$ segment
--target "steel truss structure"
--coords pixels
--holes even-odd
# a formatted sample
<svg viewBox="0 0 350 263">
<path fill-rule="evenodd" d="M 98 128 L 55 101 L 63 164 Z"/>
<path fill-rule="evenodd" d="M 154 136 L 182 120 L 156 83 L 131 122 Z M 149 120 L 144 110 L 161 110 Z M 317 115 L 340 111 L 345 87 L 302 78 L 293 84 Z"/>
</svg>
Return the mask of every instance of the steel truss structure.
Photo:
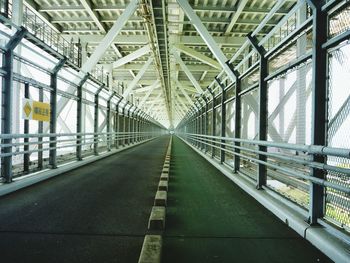
<svg viewBox="0 0 350 263">
<path fill-rule="evenodd" d="M 3 65 L 1 70 L 2 86 L 2 93 L 1 151 L 1 177 L 4 183 L 11 183 L 16 177 L 36 171 L 49 168 L 54 169 L 59 165 L 75 159 L 79 161 L 90 155 L 98 155 L 102 152 L 147 140 L 159 135 L 164 131 L 164 127 L 139 107 L 125 99 L 113 89 L 90 74 L 93 64 L 97 63 L 101 52 L 96 52 L 79 68 L 77 64 L 74 45 L 69 54 L 62 52 L 65 48 L 65 42 L 58 41 L 53 43 L 32 32 L 32 28 L 25 23 L 22 27 L 4 16 L 0 18 L 4 26 L 1 32 L 2 40 L 4 44 L 1 48 Z M 50 103 L 50 123 L 36 122 L 20 119 L 21 109 L 19 97 Z M 121 84 L 120 89 L 124 88 Z"/>
<path fill-rule="evenodd" d="M 350 172 L 350 151 L 348 135 L 337 141 L 336 137 L 346 133 L 349 128 L 349 112 L 344 109 L 348 104 L 350 93 L 338 78 L 348 79 L 350 74 L 337 72 L 335 68 L 348 67 L 350 62 L 349 51 L 349 4 L 342 1 L 310 1 L 297 2 L 268 34 L 259 34 L 264 26 L 278 9 L 283 1 L 279 1 L 256 29 L 248 34 L 243 44 L 226 64 L 230 69 L 230 75 L 224 68 L 201 95 L 189 109 L 177 128 L 178 133 L 186 140 L 214 159 L 230 168 L 233 172 L 248 178 L 256 185 L 257 190 L 269 188 L 302 207 L 308 212 L 307 221 L 311 224 L 333 225 L 349 232 L 350 192 L 349 176 Z M 343 95 L 338 107 L 335 93 L 341 90 Z M 336 118 L 338 125 L 334 126 Z"/>
<path fill-rule="evenodd" d="M 350 224 L 350 116 L 350 89 L 346 86 L 350 81 L 350 2 L 345 0 L 234 0 L 230 1 L 198 0 L 104 0 L 0 0 L 1 126 L 1 179 L 5 185 L 33 172 L 60 167 L 64 163 L 81 160 L 156 137 L 171 130 L 211 158 L 229 169 L 232 174 L 246 178 L 254 184 L 258 191 L 270 189 L 286 202 L 294 204 L 302 210 L 310 226 L 321 224 L 343 240 L 349 240 Z M 26 120 L 21 118 L 24 98 L 51 104 L 50 122 Z"/>
</svg>

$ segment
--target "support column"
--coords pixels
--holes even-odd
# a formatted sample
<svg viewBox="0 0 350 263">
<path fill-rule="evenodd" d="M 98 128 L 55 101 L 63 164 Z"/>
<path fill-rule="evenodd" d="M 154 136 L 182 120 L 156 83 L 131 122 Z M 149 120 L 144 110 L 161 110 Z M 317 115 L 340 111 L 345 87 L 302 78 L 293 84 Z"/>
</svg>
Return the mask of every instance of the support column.
<svg viewBox="0 0 350 263">
<path fill-rule="evenodd" d="M 136 126 L 135 133 L 136 131 L 135 138 L 136 142 L 139 142 L 139 127 L 140 123 L 139 114 L 141 110 L 142 109 L 138 109 L 136 112 L 136 117 L 135 115 L 136 121 Z"/>
<path fill-rule="evenodd" d="M 79 83 L 77 87 L 77 98 L 78 96 L 77 103 L 77 127 L 76 132 L 77 134 L 76 139 L 77 137 L 76 144 L 76 156 L 78 161 L 82 160 L 82 135 L 83 117 L 83 101 L 82 103 L 83 95 L 83 86 L 84 84 L 87 80 L 89 76 L 87 73 Z"/>
<path fill-rule="evenodd" d="M 40 171 L 43 167 L 43 146 L 42 141 L 43 143 L 43 137 L 39 136 L 41 137 L 38 137 L 38 168 Z M 44 125 L 43 121 L 39 121 L 38 124 L 38 132 L 39 134 L 43 134 L 44 129 Z M 42 102 L 44 101 L 44 92 L 42 87 L 39 87 L 39 101 Z"/>
<path fill-rule="evenodd" d="M 198 101 L 201 107 L 200 113 L 201 127 L 200 131 L 201 135 L 204 135 L 205 121 L 205 105 L 202 105 L 201 101 L 200 103 L 200 98 L 198 98 Z M 200 149 L 203 150 L 204 150 L 204 139 L 206 138 L 201 137 L 201 142 Z"/>
<path fill-rule="evenodd" d="M 30 155 L 29 153 L 25 153 L 23 163 L 24 173 L 28 173 L 29 172 L 30 160 Z M 29 83 L 25 83 L 24 86 L 24 97 L 27 99 L 31 98 L 30 97 L 30 93 L 29 89 L 30 89 Z M 24 122 L 24 134 L 27 135 L 29 134 L 29 120 L 25 119 Z M 24 144 L 25 142 L 24 148 L 24 152 L 30 151 L 29 150 L 29 138 L 24 138 Z"/>
<path fill-rule="evenodd" d="M 226 135 L 226 109 L 225 105 L 226 95 L 225 87 L 216 76 L 215 79 L 217 83 L 218 83 L 220 87 L 222 92 L 221 97 L 221 137 L 225 137 Z M 224 146 L 225 140 L 223 139 L 221 139 L 220 161 L 220 163 L 224 163 L 225 161 L 225 144 Z"/>
<path fill-rule="evenodd" d="M 12 126 L 13 118 L 12 114 L 13 108 L 13 76 L 14 50 L 23 38 L 28 31 L 22 26 L 12 37 L 9 41 L 5 47 L 5 51 L 3 54 L 3 69 L 7 74 L 3 77 L 2 88 L 2 119 L 1 132 L 4 136 L 6 134 L 11 135 L 12 133 Z M 12 182 L 12 150 L 12 146 L 8 146 L 1 149 L 2 154 L 11 154 L 11 155 L 1 158 L 1 174 L 5 181 L 6 184 Z M 2 139 L 2 144 L 11 144 L 13 139 L 9 138 L 7 139 Z"/>
<path fill-rule="evenodd" d="M 100 154 L 98 152 L 98 146 L 99 134 L 98 136 L 99 130 L 98 131 L 99 121 L 99 93 L 103 90 L 104 86 L 104 84 L 103 83 L 97 91 L 96 91 L 94 99 L 95 104 L 94 105 L 94 154 L 96 155 Z"/>
<path fill-rule="evenodd" d="M 51 91 L 50 92 L 50 107 L 51 111 L 50 112 L 50 134 L 54 136 L 50 136 L 50 140 L 49 149 L 50 147 L 49 156 L 49 164 L 54 170 L 57 166 L 57 159 L 56 161 L 57 154 L 57 150 L 56 146 L 57 146 L 56 124 L 57 124 L 56 120 L 58 116 L 57 115 L 57 77 L 59 70 L 63 67 L 67 60 L 67 58 L 62 58 L 59 62 L 54 68 L 51 73 L 50 82 Z"/>
<path fill-rule="evenodd" d="M 282 105 L 282 106 L 279 112 L 279 124 L 278 131 L 280 135 L 284 142 L 285 134 L 285 105 Z M 285 80 L 286 80 L 285 76 L 282 76 L 279 80 L 279 101 L 281 102 L 285 96 Z M 297 111 L 300 103 L 301 102 L 297 102 L 296 110 L 297 108 Z M 297 138 L 296 143 L 299 144 L 298 141 L 298 135 Z M 306 107 L 306 105 L 305 105 L 299 107 Z M 299 79 L 298 75 L 297 77 L 297 81 Z M 303 83 L 306 84 L 306 82 Z M 299 115 L 299 113 L 296 114 Z M 302 137 L 305 138 L 305 136 Z M 304 95 L 305 97 L 305 92 Z M 297 96 L 298 98 L 298 93 Z"/>
<path fill-rule="evenodd" d="M 144 136 L 143 131 L 144 133 L 144 113 L 145 115 L 144 111 L 141 115 L 141 124 L 140 131 L 142 134 L 140 136 L 141 140 L 144 140 Z"/>
<path fill-rule="evenodd" d="M 111 105 L 111 101 L 114 96 L 116 93 L 117 92 L 113 91 L 111 96 L 108 98 L 107 103 L 107 112 L 106 116 L 107 120 L 106 124 L 107 126 L 107 150 L 110 151 L 111 151 L 111 128 L 110 121 Z"/>
<path fill-rule="evenodd" d="M 237 73 L 236 82 L 236 86 L 235 91 L 236 95 L 235 106 L 235 138 L 240 140 L 241 136 L 241 129 L 242 109 L 242 104 L 240 92 L 241 92 L 241 78 L 240 78 Z M 240 154 L 240 149 L 235 148 L 234 152 L 236 153 L 236 154 L 234 158 L 234 172 L 238 172 L 238 171 L 240 167 L 240 156 L 237 155 Z M 234 142 L 236 147 L 240 147 L 242 143 L 238 142 Z"/>
<path fill-rule="evenodd" d="M 307 0 L 307 3 L 312 7 L 313 13 L 313 38 L 312 59 L 313 63 L 312 74 L 312 121 L 311 144 L 316 145 L 325 146 L 327 143 L 326 136 L 327 132 L 326 128 L 327 122 L 327 80 L 328 76 L 327 67 L 327 51 L 321 47 L 327 40 L 328 25 L 326 12 L 322 12 L 322 7 L 325 1 L 313 0 Z M 325 188 L 322 186 L 314 183 L 310 183 L 310 195 L 309 220 L 310 224 L 317 224 L 317 219 L 323 217 L 325 212 Z M 326 179 L 326 175 L 323 170 L 312 168 L 311 171 L 311 176 L 321 179 Z M 323 164 L 326 163 L 326 157 L 319 155 L 313 155 L 312 161 Z"/>
<path fill-rule="evenodd" d="M 212 97 L 212 136 L 215 136 L 216 132 L 216 118 L 215 114 L 216 116 L 215 103 L 215 96 L 211 89 L 208 88 L 208 90 Z M 212 147 L 212 158 L 214 158 L 215 154 L 215 147 Z M 213 140 L 215 140 L 214 138 Z M 214 143 L 213 144 L 214 146 Z"/>
<path fill-rule="evenodd" d="M 208 123 L 209 117 L 208 119 L 209 113 L 208 115 L 209 105 L 208 100 L 204 94 L 202 94 L 202 97 L 205 102 L 205 130 L 204 134 L 207 135 L 208 135 Z M 207 141 L 204 148 L 205 148 L 205 154 L 208 150 L 208 146 Z"/>
<path fill-rule="evenodd" d="M 268 75 L 268 61 L 265 57 L 266 51 L 263 47 L 258 45 L 258 41 L 256 37 L 248 34 L 248 39 L 252 45 L 260 55 L 260 63 L 259 86 L 259 117 L 258 124 L 259 140 L 263 141 L 267 141 L 268 106 L 267 87 L 267 83 L 265 79 Z M 262 164 L 258 164 L 257 189 L 262 189 L 262 186 L 266 185 L 267 177 L 267 169 L 266 165 Z M 263 162 L 267 162 L 267 158 L 265 154 L 259 154 L 259 160 Z M 259 151 L 265 152 L 267 151 L 267 147 L 259 145 Z"/>
<path fill-rule="evenodd" d="M 232 64 L 227 63 L 236 78 L 235 85 L 235 118 L 234 123 L 235 130 L 234 135 L 235 139 L 240 139 L 241 137 L 241 121 L 242 117 L 241 104 L 241 94 L 240 96 L 241 88 L 241 79 L 239 75 L 239 72 L 235 70 Z M 237 155 L 240 154 L 240 149 L 236 148 L 234 148 L 235 155 L 234 156 L 234 171 L 236 174 L 240 167 L 240 157 Z M 235 141 L 234 143 L 235 147 L 240 147 L 242 143 Z"/>
<path fill-rule="evenodd" d="M 128 118 L 128 131 L 127 140 L 127 144 L 130 145 L 131 137 L 130 138 L 131 134 L 131 119 L 130 112 L 131 114 L 131 109 L 133 106 L 131 105 L 128 110 L 127 114 Z"/>
<path fill-rule="evenodd" d="M 125 135 L 126 137 L 125 132 L 126 125 L 125 124 L 126 120 L 125 113 L 125 108 L 127 104 L 126 103 L 122 109 L 123 123 L 122 130 L 123 130 L 122 134 L 123 132 L 122 137 L 124 139 L 120 140 L 122 141 L 122 146 L 125 146 Z"/>
<path fill-rule="evenodd" d="M 120 97 L 116 105 L 116 109 L 115 107 L 116 112 L 115 129 L 116 134 L 115 139 L 115 147 L 118 148 L 119 146 L 120 126 L 120 122 L 119 124 L 120 120 L 119 107 L 121 100 L 122 102 L 123 97 Z"/>
<path fill-rule="evenodd" d="M 305 65 L 296 71 L 297 76 L 296 79 L 296 139 L 296 144 L 305 144 L 306 140 L 306 103 L 307 99 L 306 86 L 306 82 L 307 66 Z M 307 50 L 307 38 L 306 33 L 298 38 L 297 43 L 297 57 L 301 56 L 305 54 Z M 300 7 L 297 13 L 297 25 L 301 25 L 307 18 L 307 10 L 306 3 L 301 7 Z M 284 137 L 281 133 L 282 139 Z"/>
<path fill-rule="evenodd" d="M 197 134 L 201 135 L 202 133 L 202 128 L 203 124 L 202 119 L 202 104 L 200 104 L 199 100 L 197 100 L 198 104 L 198 109 L 197 113 L 198 117 L 197 116 L 198 122 Z M 201 149 L 202 146 L 201 139 L 202 141 L 201 137 L 198 137 L 198 141 L 197 144 L 199 149 Z"/>
</svg>

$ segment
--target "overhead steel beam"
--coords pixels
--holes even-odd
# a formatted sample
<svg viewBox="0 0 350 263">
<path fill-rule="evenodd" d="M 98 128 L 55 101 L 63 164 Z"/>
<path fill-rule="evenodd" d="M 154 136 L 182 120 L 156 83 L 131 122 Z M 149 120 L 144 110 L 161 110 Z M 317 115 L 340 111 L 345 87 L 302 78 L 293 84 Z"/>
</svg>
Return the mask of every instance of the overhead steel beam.
<svg viewBox="0 0 350 263">
<path fill-rule="evenodd" d="M 182 117 L 186 114 L 182 108 L 179 104 L 175 102 L 174 105 L 176 107 L 174 107 L 179 115 L 179 117 Z"/>
<path fill-rule="evenodd" d="M 93 9 L 92 4 L 90 0 L 79 0 L 80 2 L 83 6 L 89 15 L 93 20 L 101 31 L 105 33 L 106 32 L 106 28 L 105 27 L 100 20 L 99 14 L 95 11 Z"/>
<path fill-rule="evenodd" d="M 229 34 L 232 31 L 233 27 L 237 21 L 239 17 L 244 9 L 248 1 L 249 0 L 240 0 L 238 4 L 237 5 L 237 9 L 233 16 L 232 17 L 231 21 L 227 27 L 225 33 L 225 34 Z"/>
<path fill-rule="evenodd" d="M 152 90 L 152 85 L 151 85 L 149 86 L 148 86 L 136 89 L 135 91 L 134 89 L 134 93 L 141 93 L 149 91 L 151 88 Z"/>
<path fill-rule="evenodd" d="M 160 86 L 160 82 L 158 79 L 151 87 L 151 88 L 143 98 L 138 106 L 138 107 L 142 107 L 149 97 L 154 90 Z"/>
<path fill-rule="evenodd" d="M 198 16 L 194 11 L 187 0 L 177 0 L 177 1 L 189 19 L 211 51 L 220 64 L 223 69 L 228 76 L 233 82 L 235 81 L 235 77 L 228 65 L 226 64 L 227 60 L 226 56 L 224 54 L 219 47 L 212 36 L 207 29 L 203 24 Z"/>
<path fill-rule="evenodd" d="M 197 65 L 186 65 L 188 69 L 192 72 L 204 72 L 204 71 L 212 73 L 217 73 L 218 71 L 212 67 L 207 65 L 201 64 Z M 132 71 L 139 70 L 140 70 L 142 66 L 142 64 L 127 64 L 125 65 L 124 65 L 114 69 L 115 72 L 125 71 L 134 70 Z M 99 64 L 102 66 L 106 65 L 107 66 L 110 64 Z"/>
<path fill-rule="evenodd" d="M 200 61 L 214 68 L 221 70 L 221 68 L 220 64 L 215 61 L 215 60 L 211 58 L 206 56 L 199 52 L 182 44 L 177 44 L 173 46 L 179 51 Z"/>
<path fill-rule="evenodd" d="M 138 6 L 138 0 L 132 0 L 123 13 L 118 18 L 112 27 L 105 36 L 102 41 L 97 47 L 94 52 L 88 59 L 86 63 L 82 66 L 81 70 L 86 73 L 90 72 L 104 54 L 105 52 L 110 46 L 115 38 L 119 33 L 129 18 L 136 10 Z"/>
<path fill-rule="evenodd" d="M 182 69 L 185 73 L 193 85 L 199 93 L 203 93 L 203 91 L 197 80 L 196 80 L 192 74 L 188 69 L 184 62 L 182 60 L 180 56 L 177 52 L 178 51 L 173 51 L 173 54 L 175 58 L 179 64 Z"/>
<path fill-rule="evenodd" d="M 105 36 L 104 34 L 96 35 L 91 35 L 77 34 L 73 35 L 64 33 L 60 36 L 73 43 L 78 43 L 79 41 L 84 42 L 91 44 L 95 44 L 101 42 Z M 120 45 L 134 44 L 137 45 L 144 45 L 148 43 L 148 38 L 144 35 L 121 35 L 114 38 L 113 43 Z M 199 36 L 189 36 L 169 34 L 169 43 L 181 43 L 187 45 L 204 45 L 206 44 L 203 39 Z M 218 36 L 215 36 L 214 39 L 217 44 L 230 47 L 240 47 L 244 43 L 245 39 L 244 37 L 219 36 Z"/>
<path fill-rule="evenodd" d="M 93 69 L 105 52 L 109 47 L 113 41 L 113 40 L 119 33 L 122 28 L 125 24 L 129 17 L 134 13 L 137 8 L 138 4 L 138 0 L 132 0 L 126 9 L 123 13 L 117 20 L 98 46 L 93 53 L 82 67 L 79 74 L 80 78 L 76 78 L 73 82 L 77 82 L 81 80 L 85 74 L 91 72 L 92 68 Z M 67 103 L 68 103 L 69 99 L 62 97 L 59 101 L 57 105 L 57 115 L 63 110 Z M 70 86 L 67 91 L 69 93 L 74 93 L 75 90 L 75 86 Z"/>
<path fill-rule="evenodd" d="M 134 78 L 136 78 L 136 76 L 132 70 L 129 70 L 130 75 Z M 140 84 L 137 85 L 141 88 L 144 87 Z M 140 69 L 141 69 L 141 68 L 140 67 Z"/>
<path fill-rule="evenodd" d="M 176 83 L 177 86 L 184 95 L 186 99 L 187 99 L 191 106 L 192 104 L 193 106 L 193 102 L 192 100 L 188 95 L 184 88 L 183 89 L 183 85 L 177 80 L 176 81 L 175 79 Z"/>
<path fill-rule="evenodd" d="M 176 91 L 175 94 L 175 96 L 181 105 L 183 106 L 184 110 L 188 111 L 189 107 L 190 106 L 187 106 L 185 102 L 183 100 Z"/>
<path fill-rule="evenodd" d="M 156 104 L 156 101 L 161 97 L 162 93 L 159 93 L 157 97 L 152 101 L 152 104 L 148 107 L 149 108 L 145 110 L 148 114 L 152 114 L 151 113 L 153 109 Z"/>
<path fill-rule="evenodd" d="M 151 55 L 144 65 L 138 73 L 132 82 L 129 84 L 127 88 L 124 92 L 122 96 L 125 98 L 127 97 L 136 86 L 137 84 L 153 61 L 153 57 Z"/>
<path fill-rule="evenodd" d="M 130 62 L 150 52 L 150 47 L 151 46 L 147 45 L 143 47 L 128 55 L 118 60 L 113 63 L 113 68 L 117 68 Z"/>
</svg>

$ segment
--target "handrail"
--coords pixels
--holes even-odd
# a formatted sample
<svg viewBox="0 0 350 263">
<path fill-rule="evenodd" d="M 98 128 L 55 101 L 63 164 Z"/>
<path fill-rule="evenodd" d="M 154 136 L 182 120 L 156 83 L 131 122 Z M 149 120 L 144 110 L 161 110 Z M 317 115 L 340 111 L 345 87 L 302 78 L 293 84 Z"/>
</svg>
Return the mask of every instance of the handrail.
<svg viewBox="0 0 350 263">
<path fill-rule="evenodd" d="M 327 147 L 323 147 L 308 145 L 291 145 L 280 143 L 266 142 L 253 140 L 237 139 L 226 137 L 204 135 L 191 133 L 189 134 L 180 133 L 179 135 L 200 143 L 203 143 L 212 147 L 222 150 L 235 156 L 238 156 L 258 164 L 262 164 L 280 171 L 287 175 L 309 181 L 313 183 L 338 190 L 347 194 L 350 194 L 350 188 L 331 182 L 327 181 L 327 179 L 321 179 L 305 174 L 304 175 L 299 172 L 295 172 L 295 170 L 280 166 L 267 161 L 262 161 L 257 158 L 251 156 L 247 156 L 241 153 L 238 153 L 223 146 L 222 141 L 240 142 L 249 143 L 255 146 L 267 146 L 275 148 L 280 148 L 306 152 L 316 154 L 338 156 L 345 158 L 350 158 L 349 149 L 342 149 Z M 350 169 L 344 168 L 336 169 L 336 167 L 330 165 L 326 166 L 316 166 L 316 168 L 321 169 L 330 168 L 343 173 L 349 176 L 350 174 Z M 248 150 L 257 154 L 271 155 L 270 153 L 252 149 Z M 217 140 L 210 143 L 204 142 L 201 139 L 203 138 L 211 138 Z M 314 167 L 318 163 L 306 162 L 306 166 Z M 245 151 L 248 149 L 239 147 L 237 147 Z M 233 148 L 238 148 L 234 145 L 229 145 Z M 345 151 L 349 155 L 342 155 Z M 288 161 L 295 161 L 291 157 Z M 226 143 L 225 146 L 229 146 Z"/>
</svg>

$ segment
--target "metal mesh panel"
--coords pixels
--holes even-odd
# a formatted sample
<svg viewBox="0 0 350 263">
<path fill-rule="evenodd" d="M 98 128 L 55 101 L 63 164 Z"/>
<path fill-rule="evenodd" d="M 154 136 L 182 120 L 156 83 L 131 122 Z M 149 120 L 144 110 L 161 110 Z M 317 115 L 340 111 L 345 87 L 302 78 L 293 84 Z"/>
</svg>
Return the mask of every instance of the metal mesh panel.
<svg viewBox="0 0 350 263">
<path fill-rule="evenodd" d="M 341 10 L 334 12 L 329 18 L 329 38 L 335 37 L 336 36 L 350 29 L 350 2 L 346 7 L 341 9 Z"/>
<path fill-rule="evenodd" d="M 311 144 L 311 106 L 312 99 L 311 80 L 312 76 L 311 67 L 311 62 L 309 62 L 283 76 L 273 80 L 268 83 L 268 110 L 269 114 L 268 125 L 268 140 L 276 142 L 281 142 L 303 144 Z"/>
<path fill-rule="evenodd" d="M 333 147 L 344 148 L 350 148 L 350 139 L 349 135 L 350 127 L 350 90 L 348 86 L 350 82 L 350 45 L 346 45 L 335 50 L 329 53 L 329 81 L 328 90 L 329 98 L 328 121 L 328 145 Z M 350 200 L 349 196 L 342 192 L 327 188 L 326 191 L 326 218 L 350 230 Z M 342 185 L 346 187 L 350 187 L 350 177 L 344 174 L 333 172 L 328 172 L 327 177 L 328 181 Z M 327 163 L 331 165 L 346 168 L 350 168 L 350 160 L 337 157 L 329 157 Z"/>
<path fill-rule="evenodd" d="M 311 139 L 311 63 L 308 63 L 268 83 L 268 140 L 275 142 L 295 143 L 300 144 L 309 144 Z M 302 206 L 307 207 L 309 202 L 308 198 L 309 184 L 307 181 L 291 177 L 281 172 L 274 169 L 268 168 L 268 177 L 267 184 L 269 187 Z M 274 157 L 269 157 L 268 162 L 292 169 L 306 175 L 310 172 L 309 168 L 304 165 L 294 163 L 294 162 L 282 160 Z M 283 150 L 270 147 L 267 152 L 280 156 L 291 157 L 301 160 L 308 160 L 310 157 L 299 151 L 295 157 L 295 151 Z"/>
<path fill-rule="evenodd" d="M 242 120 L 241 121 L 241 138 L 246 139 L 256 139 L 258 132 L 258 90 L 256 89 L 242 96 L 241 101 Z M 241 164 L 241 171 L 246 172 L 247 175 L 251 175 L 252 178 L 256 181 L 256 177 L 254 175 L 256 172 L 257 165 L 250 161 L 246 159 L 242 159 Z M 257 158 L 257 155 L 252 153 L 248 151 L 240 151 L 245 155 Z M 242 143 L 241 146 L 247 148 L 256 148 L 246 143 Z"/>
<path fill-rule="evenodd" d="M 247 76 L 241 80 L 241 90 L 243 91 L 249 88 L 255 84 L 257 84 L 259 81 L 259 69 L 257 69 L 255 70 Z"/>
<path fill-rule="evenodd" d="M 307 52 L 311 50 L 312 46 L 312 32 L 311 30 L 309 31 L 304 33 L 299 36 L 295 39 L 285 48 L 276 56 L 269 61 L 268 65 L 270 74 L 273 73 L 283 67 L 295 60 L 306 54 Z"/>
</svg>

